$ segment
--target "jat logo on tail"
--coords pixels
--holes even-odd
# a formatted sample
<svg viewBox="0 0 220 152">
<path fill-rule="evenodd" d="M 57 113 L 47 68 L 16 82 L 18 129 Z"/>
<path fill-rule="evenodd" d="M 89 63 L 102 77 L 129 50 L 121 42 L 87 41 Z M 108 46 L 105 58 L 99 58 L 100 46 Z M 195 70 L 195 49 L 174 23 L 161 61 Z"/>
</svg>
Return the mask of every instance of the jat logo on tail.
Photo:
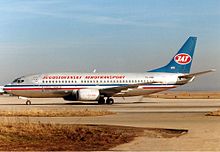
<svg viewBox="0 0 220 152">
<path fill-rule="evenodd" d="M 191 62 L 192 59 L 190 55 L 185 53 L 180 53 L 182 54 L 177 54 L 174 58 L 175 62 L 182 65 L 185 65 Z"/>
</svg>

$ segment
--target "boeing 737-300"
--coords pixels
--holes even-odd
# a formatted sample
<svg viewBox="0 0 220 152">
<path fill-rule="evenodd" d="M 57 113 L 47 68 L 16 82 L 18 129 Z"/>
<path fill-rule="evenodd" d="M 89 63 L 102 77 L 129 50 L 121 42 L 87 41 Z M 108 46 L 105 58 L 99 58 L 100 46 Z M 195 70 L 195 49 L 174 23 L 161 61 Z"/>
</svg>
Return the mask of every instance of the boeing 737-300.
<svg viewBox="0 0 220 152">
<path fill-rule="evenodd" d="M 201 72 L 195 73 L 190 74 L 190 70 L 193 58 L 197 37 L 189 37 L 188 39 L 168 64 L 160 68 L 141 73 L 52 73 L 40 74 L 25 76 L 20 77 L 16 79 L 10 84 L 5 85 L 4 89 L 7 93 L 27 99 L 26 104 L 31 104 L 30 98 L 53 98 L 60 97 L 68 101 L 96 101 L 100 104 L 114 104 L 113 96 L 114 97 L 142 96 L 178 87 L 192 81 L 196 76 L 210 72 L 215 70 L 209 70 Z"/>
</svg>

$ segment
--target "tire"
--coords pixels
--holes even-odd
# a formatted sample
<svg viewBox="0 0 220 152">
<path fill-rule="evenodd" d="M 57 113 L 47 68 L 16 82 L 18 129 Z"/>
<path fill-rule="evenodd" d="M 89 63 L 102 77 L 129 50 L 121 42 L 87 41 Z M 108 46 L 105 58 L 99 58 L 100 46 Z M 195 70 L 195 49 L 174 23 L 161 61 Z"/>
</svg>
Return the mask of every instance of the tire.
<svg viewBox="0 0 220 152">
<path fill-rule="evenodd" d="M 31 101 L 29 100 L 27 100 L 26 103 L 26 105 L 31 105 Z"/>
<path fill-rule="evenodd" d="M 114 103 L 114 99 L 110 98 L 106 100 L 106 104 L 113 104 Z"/>
<path fill-rule="evenodd" d="M 110 104 L 110 99 L 107 99 L 106 102 L 106 104 Z"/>
<path fill-rule="evenodd" d="M 104 98 L 100 98 L 98 101 L 98 104 L 105 104 L 105 99 Z"/>
</svg>

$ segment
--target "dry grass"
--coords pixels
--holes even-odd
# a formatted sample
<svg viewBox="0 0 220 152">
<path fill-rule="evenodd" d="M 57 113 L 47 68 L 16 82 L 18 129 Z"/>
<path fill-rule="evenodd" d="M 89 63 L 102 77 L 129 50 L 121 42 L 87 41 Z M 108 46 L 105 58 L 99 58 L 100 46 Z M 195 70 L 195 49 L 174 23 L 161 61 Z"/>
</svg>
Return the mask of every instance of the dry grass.
<svg viewBox="0 0 220 152">
<path fill-rule="evenodd" d="M 90 110 L 86 109 L 80 110 L 70 110 L 66 109 L 52 110 L 45 110 L 34 108 L 35 109 L 17 110 L 13 110 L 15 111 L 9 110 L 0 110 L 0 116 L 22 116 L 39 117 L 76 117 L 81 116 L 79 117 L 94 116 L 98 116 L 111 115 L 116 113 L 104 110 Z"/>
<path fill-rule="evenodd" d="M 206 116 L 220 116 L 220 110 L 216 111 L 215 111 L 207 113 Z"/>
<path fill-rule="evenodd" d="M 218 91 L 164 91 L 166 92 L 161 92 L 149 95 L 150 96 L 145 96 L 148 97 L 157 98 L 174 99 L 220 99 L 220 92 Z"/>
<path fill-rule="evenodd" d="M 131 141 L 138 136 L 146 136 L 150 138 L 169 138 L 178 137 L 188 132 L 185 130 L 162 129 L 144 128 L 138 128 L 121 126 L 91 125 L 69 125 L 53 124 L 31 123 L 0 123 L 0 151 L 63 151 L 84 151 L 107 150 L 121 144 L 127 143 Z"/>
<path fill-rule="evenodd" d="M 14 124 L 0 124 L 0 151 L 5 150 L 9 151 L 14 150 L 19 151 L 28 150 L 43 151 L 78 150 L 107 150 L 116 146 L 117 145 L 129 142 L 135 138 L 139 133 L 143 132 L 143 129 L 140 129 L 128 127 L 104 126 L 86 125 L 66 125 L 44 124 L 22 123 L 16 123 Z"/>
</svg>

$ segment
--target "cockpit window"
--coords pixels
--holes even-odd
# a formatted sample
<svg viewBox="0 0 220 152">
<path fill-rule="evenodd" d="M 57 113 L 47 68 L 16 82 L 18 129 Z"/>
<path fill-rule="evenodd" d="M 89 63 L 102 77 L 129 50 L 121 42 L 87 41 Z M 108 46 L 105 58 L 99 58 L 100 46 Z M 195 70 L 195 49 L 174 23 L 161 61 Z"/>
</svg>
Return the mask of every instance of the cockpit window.
<svg viewBox="0 0 220 152">
<path fill-rule="evenodd" d="M 12 82 L 15 83 L 19 80 L 17 79 L 16 79 Z"/>
<path fill-rule="evenodd" d="M 23 83 L 25 81 L 23 80 L 18 80 L 18 83 Z"/>
<path fill-rule="evenodd" d="M 15 83 L 23 83 L 25 81 L 23 79 L 19 78 L 16 79 L 12 82 Z"/>
</svg>

